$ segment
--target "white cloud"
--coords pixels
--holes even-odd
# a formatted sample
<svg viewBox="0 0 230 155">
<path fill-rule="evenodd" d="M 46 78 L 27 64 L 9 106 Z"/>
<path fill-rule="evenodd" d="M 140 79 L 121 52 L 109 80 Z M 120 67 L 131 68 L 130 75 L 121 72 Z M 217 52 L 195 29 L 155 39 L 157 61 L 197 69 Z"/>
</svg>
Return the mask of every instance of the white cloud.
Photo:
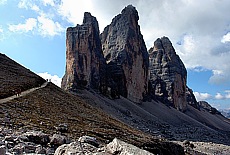
<svg viewBox="0 0 230 155">
<path fill-rule="evenodd" d="M 41 12 L 41 11 L 38 5 L 34 3 L 37 1 L 27 0 L 20 0 L 18 4 L 18 7 L 22 9 L 31 10 L 32 10 L 38 13 Z"/>
<path fill-rule="evenodd" d="M 92 0 L 77 1 L 75 0 L 61 0 L 60 4 L 58 5 L 57 6 L 57 10 L 59 15 L 70 23 L 74 24 L 74 25 L 78 24 L 82 22 L 83 14 L 84 12 L 92 10 Z"/>
<path fill-rule="evenodd" d="M 34 18 L 30 18 L 26 19 L 25 23 L 22 24 L 22 23 L 15 25 L 9 25 L 8 29 L 13 32 L 28 32 L 34 30 L 37 26 L 37 20 Z"/>
<path fill-rule="evenodd" d="M 197 101 L 202 101 L 207 100 L 212 98 L 212 95 L 208 94 L 209 93 L 204 93 L 194 92 L 195 98 L 196 96 Z"/>
<path fill-rule="evenodd" d="M 54 0 L 42 0 L 42 1 L 44 5 L 45 6 L 49 6 L 47 5 L 54 6 L 55 5 Z"/>
<path fill-rule="evenodd" d="M 45 79 L 50 79 L 52 83 L 53 83 L 58 86 L 61 87 L 61 82 L 62 78 L 60 78 L 56 75 L 52 75 L 47 72 L 43 73 L 38 73 L 38 75 Z"/>
<path fill-rule="evenodd" d="M 0 0 L 0 5 L 3 5 L 7 3 L 7 0 Z"/>
<path fill-rule="evenodd" d="M 219 93 L 218 92 L 215 96 L 215 99 L 220 100 L 224 99 L 225 97 Z"/>
<path fill-rule="evenodd" d="M 230 42 L 230 32 L 229 32 L 225 35 L 224 35 L 221 41 L 223 43 Z"/>
<path fill-rule="evenodd" d="M 48 36 L 52 36 L 59 35 L 62 31 L 63 33 L 65 29 L 57 22 L 55 22 L 52 20 L 48 18 L 43 14 L 40 16 L 39 16 L 37 20 L 38 20 L 38 28 L 41 35 L 45 37 Z"/>
<path fill-rule="evenodd" d="M 201 68 L 213 71 L 213 74 L 209 81 L 210 83 L 219 84 L 230 81 L 230 67 L 229 63 L 230 57 L 230 20 L 229 16 L 230 12 L 229 8 L 230 4 L 230 0 L 203 0 L 198 2 L 189 0 L 177 0 L 173 1 L 169 0 L 138 0 L 134 1 L 130 0 L 118 0 L 114 1 L 102 0 L 50 0 L 20 0 L 18 7 L 28 9 L 38 12 L 38 16 L 34 18 L 40 21 L 40 33 L 47 28 L 51 31 L 43 32 L 49 35 L 60 34 L 65 22 L 66 26 L 74 26 L 77 24 L 81 24 L 84 12 L 91 12 L 99 21 L 100 30 L 102 31 L 105 26 L 110 23 L 112 18 L 120 12 L 123 8 L 129 4 L 133 4 L 135 6 L 139 13 L 141 30 L 148 48 L 152 46 L 154 41 L 159 37 L 168 36 L 172 42 L 177 52 L 185 64 L 186 68 L 192 69 Z M 45 25 L 43 23 L 51 23 L 51 26 Z M 223 73 L 218 75 L 216 71 Z M 41 15 L 45 13 L 45 17 Z M 53 19 L 59 19 L 58 21 Z M 57 29 L 57 32 L 53 31 Z M 68 25 L 66 23 L 67 20 Z"/>
<path fill-rule="evenodd" d="M 52 37 L 56 35 L 60 35 L 65 30 L 61 24 L 57 21 L 53 20 L 53 19 L 57 13 L 55 10 L 56 8 L 54 0 L 44 0 L 40 1 L 24 0 L 20 0 L 19 4 L 18 2 L 18 7 L 21 8 L 34 11 L 37 15 L 34 19 L 36 20 L 36 25 L 34 25 L 33 33 L 36 34 L 40 35 L 44 37 Z M 24 29 L 22 28 L 26 25 L 24 24 L 20 24 L 11 26 L 10 27 L 11 32 L 12 30 L 17 31 L 17 29 Z M 44 6 L 49 6 L 51 7 L 46 10 L 44 9 Z M 25 30 L 21 32 L 30 32 Z"/>
</svg>

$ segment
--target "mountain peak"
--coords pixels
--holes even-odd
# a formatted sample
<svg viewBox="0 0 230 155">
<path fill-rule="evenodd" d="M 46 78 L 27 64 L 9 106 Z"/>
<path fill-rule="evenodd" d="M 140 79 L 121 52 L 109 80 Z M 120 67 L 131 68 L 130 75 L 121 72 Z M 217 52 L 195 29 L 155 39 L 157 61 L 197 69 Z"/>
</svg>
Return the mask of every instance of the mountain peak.
<svg viewBox="0 0 230 155">
<path fill-rule="evenodd" d="M 134 6 L 130 5 L 126 6 L 121 12 L 122 15 L 130 16 L 130 15 L 135 17 L 135 18 L 138 22 L 139 19 L 138 12 Z"/>
</svg>

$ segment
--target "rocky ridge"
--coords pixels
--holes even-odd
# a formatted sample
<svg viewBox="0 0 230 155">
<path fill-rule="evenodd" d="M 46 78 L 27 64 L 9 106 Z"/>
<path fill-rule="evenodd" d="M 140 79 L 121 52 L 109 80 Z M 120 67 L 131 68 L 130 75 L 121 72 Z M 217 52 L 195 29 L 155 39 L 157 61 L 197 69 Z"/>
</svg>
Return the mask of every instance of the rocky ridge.
<svg viewBox="0 0 230 155">
<path fill-rule="evenodd" d="M 99 37 L 99 31 L 97 19 L 89 13 L 85 13 L 84 17 L 83 24 L 72 28 L 67 28 L 67 38 L 66 42 L 67 46 L 66 55 L 66 72 L 62 81 L 62 88 L 69 90 L 76 91 L 76 88 L 91 88 L 99 91 L 113 99 L 122 96 L 136 103 L 140 103 L 144 101 L 153 99 L 158 100 L 167 105 L 172 106 L 181 111 L 185 111 L 189 103 L 196 105 L 197 103 L 194 97 L 193 92 L 188 89 L 186 85 L 187 76 L 187 72 L 183 63 L 175 51 L 170 40 L 166 37 L 159 38 L 154 42 L 154 46 L 148 51 L 147 50 L 138 23 L 139 18 L 138 13 L 135 7 L 129 5 L 122 10 L 120 14 L 113 18 L 111 24 L 106 27 Z"/>
</svg>

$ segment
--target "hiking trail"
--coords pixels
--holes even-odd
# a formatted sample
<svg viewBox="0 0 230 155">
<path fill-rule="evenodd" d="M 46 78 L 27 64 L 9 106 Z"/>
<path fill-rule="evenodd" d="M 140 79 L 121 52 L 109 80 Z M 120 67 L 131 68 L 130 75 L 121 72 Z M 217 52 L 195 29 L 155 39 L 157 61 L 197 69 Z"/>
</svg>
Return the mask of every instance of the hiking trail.
<svg viewBox="0 0 230 155">
<path fill-rule="evenodd" d="M 2 99 L 0 99 L 0 104 L 3 103 L 5 103 L 16 98 L 18 98 L 26 95 L 36 90 L 43 88 L 47 86 L 48 82 L 47 81 L 44 83 L 39 87 L 32 88 L 24 91 L 22 92 L 21 93 L 19 96 L 15 95 Z"/>
</svg>

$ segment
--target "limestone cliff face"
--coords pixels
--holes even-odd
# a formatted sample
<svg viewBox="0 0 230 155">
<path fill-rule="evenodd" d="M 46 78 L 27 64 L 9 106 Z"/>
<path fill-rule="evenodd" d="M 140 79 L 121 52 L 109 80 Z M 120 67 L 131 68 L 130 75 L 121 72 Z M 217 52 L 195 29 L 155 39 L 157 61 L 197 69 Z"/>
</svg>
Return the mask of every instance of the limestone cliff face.
<svg viewBox="0 0 230 155">
<path fill-rule="evenodd" d="M 77 88 L 86 88 L 91 87 L 99 90 L 102 85 L 102 81 L 103 76 L 102 74 L 105 63 L 103 55 L 101 48 L 101 44 L 99 36 L 99 29 L 97 19 L 90 14 L 86 12 L 84 16 L 83 24 L 75 27 L 68 27 L 66 34 L 66 71 L 64 76 L 62 80 L 62 88 L 69 90 L 74 90 Z"/>
<path fill-rule="evenodd" d="M 161 37 L 163 38 L 158 38 L 154 43 L 154 47 L 149 50 L 149 64 L 150 62 L 149 69 L 149 74 L 150 79 L 149 84 L 150 84 L 149 88 L 149 92 L 152 96 L 152 97 L 162 101 L 163 103 L 167 104 L 172 105 L 179 110 L 183 111 L 186 110 L 187 105 L 186 92 L 186 84 L 187 72 L 184 65 L 179 57 L 176 53 L 170 41 L 167 37 Z"/>
<path fill-rule="evenodd" d="M 148 83 L 148 67 L 149 63 L 148 54 L 138 23 L 139 18 L 137 10 L 133 6 L 129 5 L 118 15 L 113 19 L 111 24 L 106 27 L 101 35 L 102 44 L 102 48 L 104 56 L 108 65 L 107 73 L 108 77 L 108 87 L 113 90 L 115 95 L 121 95 L 135 102 L 140 102 L 147 93 Z"/>
</svg>

